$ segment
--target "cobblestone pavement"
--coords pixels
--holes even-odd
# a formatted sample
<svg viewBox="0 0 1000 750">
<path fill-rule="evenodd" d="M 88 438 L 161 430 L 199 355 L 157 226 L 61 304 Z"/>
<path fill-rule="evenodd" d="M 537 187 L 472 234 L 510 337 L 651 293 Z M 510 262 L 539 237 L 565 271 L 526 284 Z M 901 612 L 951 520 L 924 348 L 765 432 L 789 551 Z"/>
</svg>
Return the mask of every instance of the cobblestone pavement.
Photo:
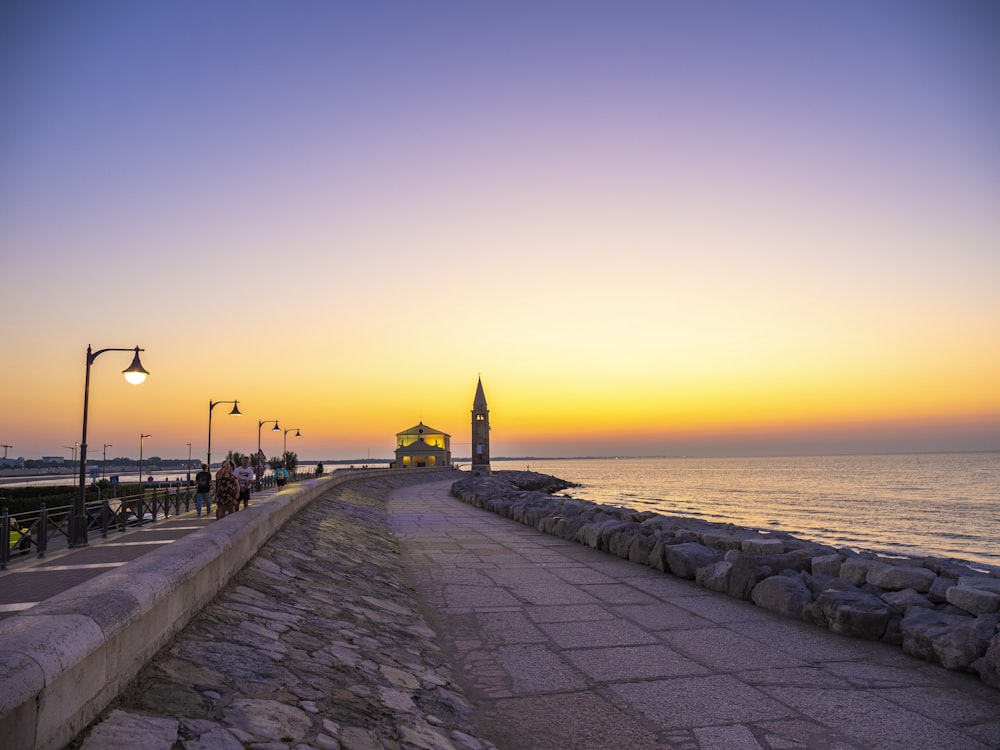
<svg viewBox="0 0 1000 750">
<path fill-rule="evenodd" d="M 398 545 L 386 526 L 385 499 L 394 488 L 427 479 L 403 473 L 398 476 L 373 477 L 335 487 L 294 518 L 201 614 L 140 674 L 132 689 L 107 710 L 102 719 L 71 745 L 89 750 L 175 748 L 202 750 L 313 748 L 353 750 L 392 750 L 399 748 L 487 750 L 493 746 L 477 737 L 469 719 L 472 708 L 455 685 L 436 637 L 419 613 L 417 594 L 406 585 Z"/>
</svg>

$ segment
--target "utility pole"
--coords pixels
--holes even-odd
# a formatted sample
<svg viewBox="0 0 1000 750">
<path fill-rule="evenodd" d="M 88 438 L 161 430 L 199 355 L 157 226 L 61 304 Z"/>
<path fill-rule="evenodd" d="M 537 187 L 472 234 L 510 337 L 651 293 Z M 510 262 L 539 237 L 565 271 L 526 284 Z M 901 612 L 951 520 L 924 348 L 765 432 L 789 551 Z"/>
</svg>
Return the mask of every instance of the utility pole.
<svg viewBox="0 0 1000 750">
<path fill-rule="evenodd" d="M 2 444 L 0 444 L 0 447 L 4 447 L 4 460 L 8 459 L 7 458 L 7 450 L 13 447 L 12 445 Z"/>
</svg>

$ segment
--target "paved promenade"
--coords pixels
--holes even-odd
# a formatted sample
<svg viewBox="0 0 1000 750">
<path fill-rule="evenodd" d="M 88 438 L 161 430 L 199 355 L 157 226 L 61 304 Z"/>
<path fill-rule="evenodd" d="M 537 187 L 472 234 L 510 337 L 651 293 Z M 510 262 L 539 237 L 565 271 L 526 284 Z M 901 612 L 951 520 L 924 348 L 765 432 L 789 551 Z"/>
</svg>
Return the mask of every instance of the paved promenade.
<svg viewBox="0 0 1000 750">
<path fill-rule="evenodd" d="M 681 750 L 984 750 L 1000 748 L 1000 692 L 970 676 L 953 673 L 906 656 L 896 647 L 850 640 L 776 616 L 661 573 L 552 537 L 460 502 L 448 494 L 452 480 L 430 482 L 403 471 L 399 476 L 372 477 L 333 488 L 295 517 L 200 615 L 143 671 L 136 683 L 76 745 L 88 750 L 127 748 L 354 750 L 507 750 L 673 748 Z"/>
<path fill-rule="evenodd" d="M 390 499 L 391 525 L 403 543 L 405 566 L 476 710 L 481 731 L 504 750 L 590 749 L 667 747 L 688 750 L 980 750 L 1000 748 L 1000 692 L 967 675 L 957 674 L 904 655 L 898 647 L 843 638 L 807 624 L 783 618 L 684 581 L 539 532 L 450 498 L 447 483 L 399 489 Z"/>
</svg>

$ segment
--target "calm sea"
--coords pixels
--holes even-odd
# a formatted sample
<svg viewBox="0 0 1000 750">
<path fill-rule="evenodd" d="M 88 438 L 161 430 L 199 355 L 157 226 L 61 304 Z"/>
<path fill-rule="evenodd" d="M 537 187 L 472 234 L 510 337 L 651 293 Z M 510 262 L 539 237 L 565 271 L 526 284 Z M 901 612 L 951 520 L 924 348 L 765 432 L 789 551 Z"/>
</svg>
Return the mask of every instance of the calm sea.
<svg viewBox="0 0 1000 750">
<path fill-rule="evenodd" d="M 494 461 L 494 470 L 529 468 L 582 485 L 566 492 L 580 499 L 757 528 L 783 530 L 805 539 L 891 555 L 944 556 L 1000 568 L 1000 453 L 967 453 L 764 458 L 697 458 Z"/>
</svg>

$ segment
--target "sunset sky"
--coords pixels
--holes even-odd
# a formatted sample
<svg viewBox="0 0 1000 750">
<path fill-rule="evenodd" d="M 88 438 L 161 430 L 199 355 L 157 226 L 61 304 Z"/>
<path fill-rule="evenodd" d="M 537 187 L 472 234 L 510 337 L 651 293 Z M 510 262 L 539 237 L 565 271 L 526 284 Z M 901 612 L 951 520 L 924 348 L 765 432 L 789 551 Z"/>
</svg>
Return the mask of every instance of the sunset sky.
<svg viewBox="0 0 1000 750">
<path fill-rule="evenodd" d="M 302 460 L 391 456 L 395 433 L 421 421 L 452 434 L 455 456 L 469 455 L 470 406 L 481 375 L 491 412 L 493 456 L 760 454 L 1000 449 L 1000 4 L 990 0 L 440 2 L 9 0 L 0 5 L 0 440 L 11 457 L 66 456 L 81 434 L 86 349 L 142 347 L 148 382 L 129 387 L 119 374 L 131 361 L 126 351 L 101 354 L 91 370 L 89 453 L 137 457 L 143 432 L 146 456 L 205 456 L 209 401 L 239 399 L 243 419 L 213 412 L 212 455 L 256 449 L 258 421 L 277 419 Z M 283 441 L 264 426 L 263 450 L 276 456 Z"/>
</svg>

